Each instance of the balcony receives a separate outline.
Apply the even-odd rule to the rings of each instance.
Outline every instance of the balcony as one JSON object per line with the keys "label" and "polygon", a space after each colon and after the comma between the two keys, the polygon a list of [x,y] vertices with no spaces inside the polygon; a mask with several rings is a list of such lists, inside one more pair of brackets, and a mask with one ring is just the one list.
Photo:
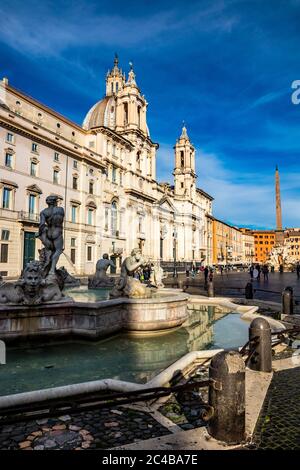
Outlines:
{"label": "balcony", "polygon": [[24,222],[28,222],[38,224],[40,219],[40,217],[38,213],[32,213],[23,211],[19,211],[18,214],[18,220]]}
{"label": "balcony", "polygon": [[110,248],[109,249],[109,253],[110,255],[121,256],[123,254],[124,250],[123,248],[119,247],[112,247]]}

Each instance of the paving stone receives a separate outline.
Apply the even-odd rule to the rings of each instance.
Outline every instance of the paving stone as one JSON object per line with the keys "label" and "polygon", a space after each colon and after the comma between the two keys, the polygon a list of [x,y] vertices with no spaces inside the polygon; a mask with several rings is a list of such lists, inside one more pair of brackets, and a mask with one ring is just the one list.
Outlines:
{"label": "paving stone", "polygon": [[300,367],[277,372],[275,372],[266,396],[255,430],[253,438],[253,443],[257,449],[269,450],[270,449],[283,450],[300,449],[300,379]]}
{"label": "paving stone", "polygon": [[28,447],[31,447],[31,441],[25,440],[27,441],[24,441],[20,443],[19,442],[19,447],[20,449],[24,449]]}

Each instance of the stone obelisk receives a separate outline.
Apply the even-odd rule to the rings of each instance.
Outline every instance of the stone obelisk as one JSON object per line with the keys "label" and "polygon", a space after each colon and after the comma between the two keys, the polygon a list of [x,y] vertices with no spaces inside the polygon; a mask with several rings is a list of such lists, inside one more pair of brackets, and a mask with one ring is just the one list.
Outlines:
{"label": "stone obelisk", "polygon": [[275,181],[276,203],[276,230],[275,235],[276,245],[283,245],[284,241],[284,232],[282,228],[282,217],[281,204],[280,183],[279,173],[278,166],[276,166],[275,177]]}

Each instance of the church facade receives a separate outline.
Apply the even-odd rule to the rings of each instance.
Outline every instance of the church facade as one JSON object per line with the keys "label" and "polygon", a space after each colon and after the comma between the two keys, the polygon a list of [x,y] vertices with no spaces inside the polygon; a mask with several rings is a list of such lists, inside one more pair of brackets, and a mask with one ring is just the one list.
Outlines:
{"label": "church facade", "polygon": [[94,272],[97,259],[107,252],[114,261],[118,270],[124,257],[135,247],[140,247],[146,259],[166,262],[183,262],[211,264],[212,260],[212,197],[197,187],[197,176],[195,172],[195,150],[184,127],[174,146],[174,184],[159,183],[156,178],[156,153],[159,145],[150,138],[146,117],[148,104],[138,87],[132,65],[127,78],[120,68],[116,56],[113,67],[106,75],[106,95],[89,110],[81,126],[73,122],[11,86],[6,78],[0,81],[0,251],[0,274],[10,277],[18,276],[26,263],[32,259],[37,259],[40,241],[35,238],[39,221],[39,212],[46,206],[45,199],[50,194],[57,195],[65,212],[64,236],[65,246],[60,261],[72,274],[87,275]]}

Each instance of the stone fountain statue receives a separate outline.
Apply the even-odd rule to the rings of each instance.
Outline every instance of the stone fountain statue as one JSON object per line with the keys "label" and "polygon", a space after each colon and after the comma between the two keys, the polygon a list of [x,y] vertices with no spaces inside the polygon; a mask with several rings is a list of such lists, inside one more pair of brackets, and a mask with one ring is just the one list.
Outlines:
{"label": "stone fountain statue", "polygon": [[275,270],[279,270],[280,266],[287,267],[292,267],[294,263],[294,261],[291,256],[290,258],[288,247],[287,245],[278,245],[273,248],[269,255],[269,261],[268,259],[269,264],[275,268]]}
{"label": "stone fountain statue", "polygon": [[164,288],[164,285],[162,281],[167,276],[164,272],[159,262],[154,262],[153,265],[153,267],[151,271],[150,282],[150,284],[158,288]]}
{"label": "stone fountain statue", "polygon": [[134,277],[135,273],[143,266],[146,264],[146,260],[142,256],[141,250],[137,248],[132,250],[131,256],[125,258],[122,264],[121,269],[120,277],[110,295],[111,298],[115,298],[124,296],[131,298],[147,298],[151,296],[151,290]]}
{"label": "stone fountain statue", "polygon": [[5,282],[0,285],[0,304],[14,304],[33,305],[51,302],[71,301],[72,299],[65,297],[62,291],[64,284],[64,276],[56,267],[60,255],[63,251],[63,231],[64,209],[57,206],[57,196],[47,196],[46,201],[48,208],[41,211],[40,216],[39,232],[36,236],[42,241],[44,247],[40,252],[40,260],[29,261],[24,269],[19,280],[13,283]]}
{"label": "stone fountain statue", "polygon": [[102,288],[113,287],[115,283],[115,282],[114,278],[108,277],[106,273],[107,270],[110,265],[113,269],[115,269],[115,265],[112,260],[109,259],[109,254],[105,253],[102,258],[97,261],[96,268],[96,272],[94,276],[88,279],[88,288],[92,289],[93,288]]}

